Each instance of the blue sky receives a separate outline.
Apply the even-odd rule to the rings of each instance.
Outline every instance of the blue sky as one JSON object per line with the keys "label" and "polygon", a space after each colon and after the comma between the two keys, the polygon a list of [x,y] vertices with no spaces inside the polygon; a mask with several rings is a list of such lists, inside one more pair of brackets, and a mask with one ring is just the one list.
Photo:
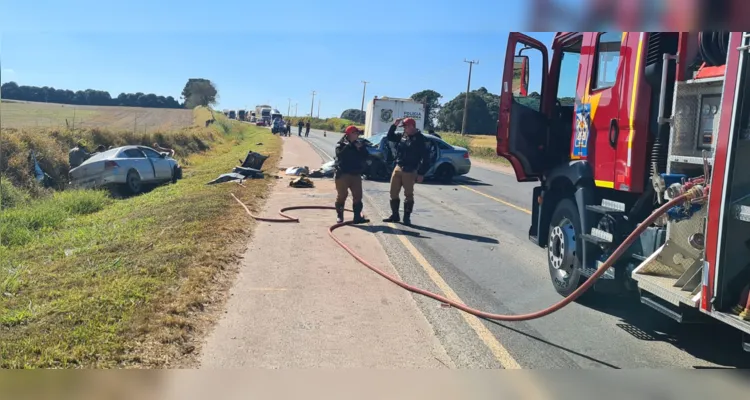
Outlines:
{"label": "blue sky", "polygon": [[[13,80],[21,84],[78,90],[87,88],[107,90],[114,96],[122,92],[144,92],[177,97],[188,78],[207,78],[215,82],[220,92],[220,108],[239,108],[269,102],[286,114],[289,98],[298,105],[299,115],[310,113],[311,90],[316,90],[315,115],[321,100],[321,118],[339,115],[344,109],[361,107],[362,80],[368,80],[367,99],[377,96],[407,97],[422,89],[433,89],[443,94],[444,103],[466,89],[467,66],[463,59],[479,59],[472,76],[472,89],[484,86],[494,93],[499,93],[508,31],[524,27],[528,10],[518,1],[480,0],[462,9],[452,2],[442,6],[432,1],[411,1],[371,3],[329,0],[324,5],[298,0],[273,5],[273,14],[262,12],[258,1],[188,2],[163,1],[152,5],[140,0],[111,5],[100,1],[20,1],[0,0],[2,82]],[[549,45],[553,33],[531,34]],[[539,85],[532,74],[531,87]],[[537,63],[532,58],[532,69],[537,70]]]}

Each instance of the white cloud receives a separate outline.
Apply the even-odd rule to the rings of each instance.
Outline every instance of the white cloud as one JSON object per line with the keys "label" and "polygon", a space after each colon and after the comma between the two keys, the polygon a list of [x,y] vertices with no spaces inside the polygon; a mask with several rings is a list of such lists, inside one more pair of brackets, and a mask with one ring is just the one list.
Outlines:
{"label": "white cloud", "polygon": [[1,72],[3,74],[13,74],[16,72],[12,69],[8,68],[3,68]]}

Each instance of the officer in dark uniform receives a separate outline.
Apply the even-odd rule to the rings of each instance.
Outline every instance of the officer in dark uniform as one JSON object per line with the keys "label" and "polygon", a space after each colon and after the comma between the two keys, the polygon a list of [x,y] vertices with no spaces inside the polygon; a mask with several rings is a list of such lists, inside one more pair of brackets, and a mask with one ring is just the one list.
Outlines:
{"label": "officer in dark uniform", "polygon": [[414,183],[421,183],[430,166],[429,155],[426,140],[421,131],[416,128],[416,123],[411,117],[403,120],[404,134],[395,132],[402,119],[397,119],[389,129],[387,136],[388,140],[395,143],[396,149],[396,156],[395,165],[390,182],[390,205],[392,213],[390,217],[383,220],[385,222],[399,222],[400,191],[403,187],[405,197],[403,222],[407,225],[411,224],[410,218],[414,204]]}
{"label": "officer in dark uniform", "polygon": [[357,224],[370,222],[362,216],[363,205],[362,200],[363,193],[361,176],[365,169],[365,163],[369,155],[368,151],[364,143],[359,137],[363,132],[354,126],[350,126],[345,129],[345,134],[338,143],[336,148],[335,173],[335,184],[337,192],[337,196],[335,206],[337,214],[337,222],[342,224],[345,202],[350,190],[352,195],[354,216],[353,223]]}

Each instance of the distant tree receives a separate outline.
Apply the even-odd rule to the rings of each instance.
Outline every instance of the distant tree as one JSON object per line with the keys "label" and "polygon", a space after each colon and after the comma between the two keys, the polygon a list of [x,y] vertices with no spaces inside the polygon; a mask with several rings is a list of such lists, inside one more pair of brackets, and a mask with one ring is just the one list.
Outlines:
{"label": "distant tree", "polygon": [[[487,103],[481,93],[477,91],[469,92],[467,127],[465,132],[473,134],[490,134],[494,132],[496,127],[496,121],[490,114]],[[437,119],[441,129],[449,131],[460,132],[463,119],[464,101],[467,94],[461,93],[452,100],[442,106]]]}
{"label": "distant tree", "polygon": [[[110,106],[150,107],[163,108],[182,108],[183,106],[171,96],[166,97],[153,94],[134,93],[136,94],[122,93],[114,99],[108,91],[89,89],[76,91],[57,89],[52,87],[20,86],[15,82],[7,82],[0,87],[3,98],[8,99],[26,101],[81,105]],[[145,96],[143,101],[138,99]]]}
{"label": "distant tree", "polygon": [[349,120],[362,123],[365,121],[366,112],[362,111],[358,109],[348,109],[343,112],[342,113],[340,118]]}
{"label": "distant tree", "polygon": [[209,80],[201,78],[190,78],[186,84],[182,92],[182,96],[185,102],[185,106],[188,108],[193,108],[197,106],[207,106],[216,104],[218,92],[214,84]]}
{"label": "distant tree", "polygon": [[440,105],[441,94],[433,90],[424,90],[412,95],[410,99],[423,103],[425,107],[425,121],[424,125],[425,129],[434,129],[434,122],[437,118],[441,106]]}

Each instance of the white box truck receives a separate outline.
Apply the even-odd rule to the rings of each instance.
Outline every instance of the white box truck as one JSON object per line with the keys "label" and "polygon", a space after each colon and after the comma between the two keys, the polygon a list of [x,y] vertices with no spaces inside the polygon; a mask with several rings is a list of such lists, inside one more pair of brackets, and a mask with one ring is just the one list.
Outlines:
{"label": "white box truck", "polygon": [[365,139],[380,134],[386,133],[396,118],[413,118],[416,122],[416,127],[422,131],[424,127],[425,111],[423,104],[410,99],[405,99],[384,97],[380,98],[376,97],[367,105],[365,127]]}

